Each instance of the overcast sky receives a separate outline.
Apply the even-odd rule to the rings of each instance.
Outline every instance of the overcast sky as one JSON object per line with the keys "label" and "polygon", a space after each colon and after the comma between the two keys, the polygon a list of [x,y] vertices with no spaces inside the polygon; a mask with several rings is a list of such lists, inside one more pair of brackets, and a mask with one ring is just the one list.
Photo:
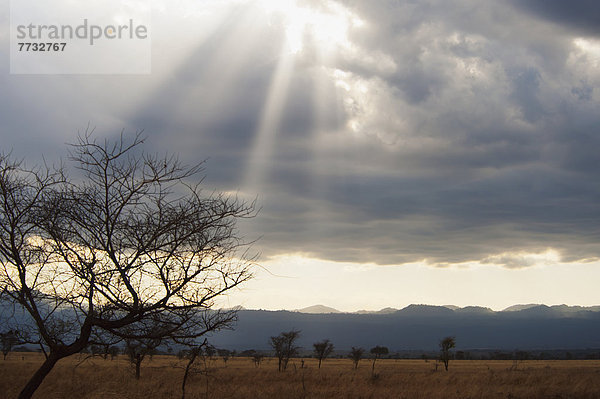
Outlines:
{"label": "overcast sky", "polygon": [[[10,75],[7,55],[0,65],[0,147],[33,161],[64,156],[64,145],[90,124],[101,138],[144,129],[150,151],[178,153],[188,164],[206,159],[206,188],[238,193],[242,198],[259,198],[260,214],[240,227],[249,239],[260,238],[255,246],[264,267],[246,289],[230,298],[230,304],[273,309],[296,308],[321,303],[347,310],[404,306],[411,303],[481,305],[499,308],[520,302],[598,304],[596,284],[600,277],[600,2],[548,0],[494,1],[490,0],[206,1],[152,1],[152,74],[141,75]],[[3,0],[0,15],[2,53],[8,54],[9,4]]]}

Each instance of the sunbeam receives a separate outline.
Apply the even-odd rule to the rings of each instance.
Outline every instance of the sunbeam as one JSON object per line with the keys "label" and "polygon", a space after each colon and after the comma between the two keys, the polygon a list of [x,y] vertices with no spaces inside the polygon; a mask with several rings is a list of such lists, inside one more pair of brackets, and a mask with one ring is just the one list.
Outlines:
{"label": "sunbeam", "polygon": [[279,60],[276,70],[271,81],[267,98],[261,117],[259,126],[255,134],[255,138],[253,146],[251,150],[244,180],[244,192],[256,194],[263,188],[264,179],[271,159],[276,133],[280,123],[284,106],[288,93],[288,89],[293,68],[293,58],[288,56],[283,56]]}
{"label": "sunbeam", "polygon": [[[313,125],[312,132],[306,132],[312,136],[312,156],[318,158],[319,147],[326,125],[327,113],[332,111],[325,109],[328,95],[325,91],[330,82],[324,68],[335,60],[338,51],[352,47],[348,37],[348,31],[351,26],[361,26],[363,22],[338,3],[330,1],[314,4],[293,0],[263,0],[259,2],[261,8],[275,25],[279,23],[285,35],[277,67],[272,78],[267,98],[250,155],[244,181],[244,191],[259,193],[269,172],[268,169],[285,105],[290,82],[294,74],[294,66],[298,60],[312,59],[307,66],[316,72],[311,76],[314,80],[313,105]],[[312,174],[317,177],[321,171],[317,170],[319,162],[313,162]]]}

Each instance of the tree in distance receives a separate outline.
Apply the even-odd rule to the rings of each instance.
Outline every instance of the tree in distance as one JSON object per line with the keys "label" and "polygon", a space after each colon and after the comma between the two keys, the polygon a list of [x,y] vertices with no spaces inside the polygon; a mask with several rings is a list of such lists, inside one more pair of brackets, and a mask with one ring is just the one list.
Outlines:
{"label": "tree in distance", "polygon": [[365,351],[363,348],[360,348],[352,347],[350,352],[348,356],[353,362],[355,371],[358,367],[359,361],[361,360]]}
{"label": "tree in distance", "polygon": [[139,381],[141,372],[141,364],[145,357],[149,355],[152,356],[156,351],[156,350],[161,343],[161,339],[143,339],[139,338],[133,339],[126,338],[124,352],[128,357],[130,362],[135,368],[135,378]]}
{"label": "tree in distance", "polygon": [[454,348],[456,344],[455,337],[449,336],[442,339],[439,344],[441,353],[440,354],[440,358],[444,364],[445,370],[448,371],[448,366],[451,354],[450,349]]}
{"label": "tree in distance", "polygon": [[261,353],[260,353],[253,349],[249,349],[251,350],[246,350],[242,351],[240,355],[242,356],[249,357],[251,358],[256,368],[260,367],[260,365],[264,357],[265,356]]}
{"label": "tree in distance", "polygon": [[[191,374],[200,374],[206,376],[207,380],[206,379],[207,388],[208,390],[208,377],[212,370],[209,366],[209,362],[211,358],[216,352],[216,348],[210,344],[209,344],[205,338],[203,343],[199,345],[195,343],[188,343],[189,349],[180,351],[178,355],[181,359],[186,359],[187,361],[183,367],[184,371],[181,388],[182,390],[182,399],[185,399],[186,389],[186,385]],[[200,362],[196,362],[199,358]]]}
{"label": "tree in distance", "polygon": [[322,361],[328,357],[332,353],[334,349],[334,345],[327,339],[323,340],[325,341],[317,342],[313,344],[315,357],[318,359],[318,368],[320,369]]}
{"label": "tree in distance", "polygon": [[217,351],[218,355],[222,358],[224,363],[226,364],[229,359],[232,355],[232,352],[226,349],[217,349]]}
{"label": "tree in distance", "polygon": [[260,353],[257,352],[252,355],[252,359],[256,368],[260,367],[261,362],[262,362],[264,355]]}
{"label": "tree in distance", "polygon": [[12,351],[13,347],[22,343],[23,342],[18,331],[13,330],[9,330],[0,334],[0,344],[3,356],[3,360],[6,360],[7,355]]}
{"label": "tree in distance", "polygon": [[374,355],[372,367],[372,373],[374,373],[375,364],[376,360],[382,356],[386,355],[389,353],[389,349],[387,347],[383,346],[377,346],[370,349],[370,353]]}
{"label": "tree in distance", "polygon": [[0,157],[0,292],[27,313],[43,347],[47,349],[47,358],[23,388],[19,398],[30,398],[57,362],[94,344],[99,331],[121,339],[193,340],[211,331],[230,327],[236,318],[235,312],[215,309],[215,300],[251,278],[253,258],[248,256],[248,247],[235,229],[236,219],[255,216],[254,203],[246,203],[218,193],[205,196],[199,186],[202,163],[188,168],[173,156],[161,157],[144,152],[141,132],[128,142],[123,135],[117,141],[97,140],[86,130],[70,148],[70,159],[78,173],[75,178],[68,178],[63,165],[52,168],[45,165],[29,168],[9,154]]}
{"label": "tree in distance", "polygon": [[283,332],[279,335],[270,337],[270,344],[275,351],[275,355],[278,359],[278,371],[285,371],[290,358],[297,355],[300,348],[295,345],[295,341],[300,337],[300,331],[296,330],[292,330],[288,332]]}

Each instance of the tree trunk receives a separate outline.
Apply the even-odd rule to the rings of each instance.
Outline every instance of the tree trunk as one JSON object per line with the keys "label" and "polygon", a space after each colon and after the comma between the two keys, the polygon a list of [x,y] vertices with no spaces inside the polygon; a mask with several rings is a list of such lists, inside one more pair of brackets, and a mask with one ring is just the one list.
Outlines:
{"label": "tree trunk", "polygon": [[192,353],[185,368],[184,377],[183,376],[182,387],[182,399],[185,399],[185,389],[190,370],[196,358],[196,352],[192,352]]}
{"label": "tree trunk", "polygon": [[44,379],[50,372],[54,366],[60,358],[51,352],[42,365],[31,378],[27,383],[20,393],[18,397],[20,399],[27,399],[31,398],[33,394],[41,384]]}
{"label": "tree trunk", "polygon": [[135,376],[136,380],[138,380],[140,379],[140,375],[141,363],[143,358],[139,355],[137,355],[135,365]]}
{"label": "tree trunk", "polygon": [[185,399],[185,392],[186,384],[188,377],[189,371],[191,364],[188,364],[185,369],[185,370],[182,383],[182,399]]}
{"label": "tree trunk", "polygon": [[323,359],[319,358],[318,368],[320,369],[321,368],[321,364],[322,360]]}

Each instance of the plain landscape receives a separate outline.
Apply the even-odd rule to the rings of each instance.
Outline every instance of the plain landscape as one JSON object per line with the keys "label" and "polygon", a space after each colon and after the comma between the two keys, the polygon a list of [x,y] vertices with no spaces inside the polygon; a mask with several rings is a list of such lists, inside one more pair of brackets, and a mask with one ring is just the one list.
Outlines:
{"label": "plain landscape", "polygon": [[[249,357],[235,357],[225,363],[220,359],[209,360],[207,369],[201,369],[190,377],[186,391],[187,398],[360,398],[452,398],[512,398],[534,399],[539,398],[581,398],[592,399],[600,396],[600,360],[544,361],[452,361],[447,372],[434,360],[409,360],[381,359],[377,361],[374,376],[371,369],[372,359],[363,359],[356,371],[349,359],[327,359],[319,370],[315,359],[305,359],[301,369],[301,359],[294,359],[286,372],[277,372],[277,359],[267,358],[257,368]],[[84,354],[61,360],[33,397],[53,399],[72,397],[85,398],[130,398],[135,399],[180,398],[184,362],[173,356],[157,356],[144,362],[140,380],[134,379],[134,372],[126,357],[120,356],[113,360],[98,358],[84,360]],[[13,353],[0,364],[0,398],[15,398],[28,377],[43,360],[43,355],[31,353]]]}

